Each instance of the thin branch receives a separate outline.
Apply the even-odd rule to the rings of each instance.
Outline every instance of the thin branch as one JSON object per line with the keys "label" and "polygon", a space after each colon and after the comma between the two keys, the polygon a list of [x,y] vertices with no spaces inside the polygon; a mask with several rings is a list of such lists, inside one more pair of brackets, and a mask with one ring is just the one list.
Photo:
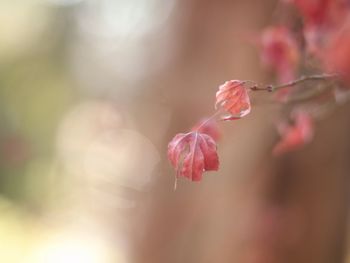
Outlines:
{"label": "thin branch", "polygon": [[277,85],[269,85],[264,87],[260,87],[257,85],[255,85],[249,88],[253,91],[266,91],[271,92],[284,88],[295,86],[307,81],[324,80],[324,81],[338,78],[339,74],[334,73],[336,74],[320,74],[305,76],[301,77],[298,79],[285,83]]}
{"label": "thin branch", "polygon": [[335,79],[339,77],[339,75],[337,74],[320,74],[316,75],[304,76],[298,79],[291,81],[287,83],[274,86],[272,86],[272,91],[277,90],[283,88],[294,86],[298,85],[304,82],[312,80],[326,80]]}

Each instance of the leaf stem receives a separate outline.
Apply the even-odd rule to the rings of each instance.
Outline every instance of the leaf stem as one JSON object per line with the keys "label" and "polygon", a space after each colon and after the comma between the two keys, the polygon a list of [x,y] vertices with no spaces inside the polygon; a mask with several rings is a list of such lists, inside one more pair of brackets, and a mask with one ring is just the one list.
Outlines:
{"label": "leaf stem", "polygon": [[197,131],[206,124],[217,116],[222,113],[222,110],[220,109],[218,110],[213,114],[209,117],[196,128],[195,131]]}

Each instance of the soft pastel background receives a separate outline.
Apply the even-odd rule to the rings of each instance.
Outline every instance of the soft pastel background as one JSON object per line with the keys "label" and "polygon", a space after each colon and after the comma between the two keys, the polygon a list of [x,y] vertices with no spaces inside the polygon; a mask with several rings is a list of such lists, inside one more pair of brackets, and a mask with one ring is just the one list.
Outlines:
{"label": "soft pastel background", "polygon": [[260,29],[276,19],[275,1],[130,0],[0,0],[0,262],[9,263],[140,263],[233,262],[241,263],[306,262],[343,262],[347,224],[349,159],[349,108],[344,107],[319,125],[315,141],[297,154],[275,159],[270,158],[270,151],[277,137],[273,127],[279,109],[267,103],[266,95],[254,96],[253,114],[241,121],[222,125],[224,137],[219,144],[221,167],[219,172],[206,174],[202,183],[179,182],[177,191],[173,191],[174,173],[166,159],[166,145],[175,133],[186,131],[199,119],[213,112],[214,95],[218,85],[229,79],[254,79],[261,82],[272,81],[260,66],[256,49],[249,43]]}

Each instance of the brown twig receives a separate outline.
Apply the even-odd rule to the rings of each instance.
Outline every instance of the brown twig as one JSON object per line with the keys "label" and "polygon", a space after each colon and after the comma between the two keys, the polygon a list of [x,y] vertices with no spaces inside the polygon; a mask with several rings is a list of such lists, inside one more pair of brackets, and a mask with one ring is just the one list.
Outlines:
{"label": "brown twig", "polygon": [[316,75],[304,76],[298,79],[291,81],[287,83],[274,86],[272,86],[272,91],[277,90],[283,88],[294,86],[298,85],[304,82],[311,80],[326,80],[338,78],[340,76],[337,74],[320,74]]}
{"label": "brown twig", "polygon": [[253,91],[266,91],[271,92],[284,88],[295,86],[307,81],[324,80],[326,80],[335,79],[339,77],[339,75],[335,73],[336,74],[328,74],[324,73],[326,74],[320,74],[305,76],[303,76],[298,79],[285,83],[277,85],[268,85],[264,87],[260,87],[257,85],[255,85],[249,88]]}

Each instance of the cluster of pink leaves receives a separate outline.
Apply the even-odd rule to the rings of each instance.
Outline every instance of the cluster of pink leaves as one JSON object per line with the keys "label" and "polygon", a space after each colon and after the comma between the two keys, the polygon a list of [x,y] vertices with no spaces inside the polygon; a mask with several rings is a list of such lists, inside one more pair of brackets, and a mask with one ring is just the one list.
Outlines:
{"label": "cluster of pink leaves", "polygon": [[[322,66],[322,69],[326,71],[339,72],[345,79],[350,73],[350,16],[350,0],[284,0],[292,5],[298,10],[302,17],[303,25],[302,34],[305,41],[305,51],[306,55],[316,58]],[[303,52],[299,46],[299,53]]]}
{"label": "cluster of pink leaves", "polygon": [[342,30],[342,26],[348,26],[349,14],[349,0],[286,0],[296,7],[303,17],[303,22],[304,24],[303,29],[308,51],[318,55],[322,55],[323,48],[329,44],[328,41],[334,39],[333,34]]}
{"label": "cluster of pink leaves", "polygon": [[[313,58],[321,66],[320,70],[331,72],[336,72],[342,74],[345,79],[350,75],[350,0],[283,0],[296,9],[301,16],[303,24],[301,32],[295,29],[292,29],[285,25],[276,25],[267,27],[262,33],[259,43],[262,63],[276,73],[277,82],[287,82],[296,78],[301,64],[306,62],[302,60],[303,55],[307,59]],[[304,41],[299,40],[301,35]]]}
{"label": "cluster of pink leaves", "polygon": [[[168,158],[176,170],[176,177],[185,177],[193,181],[200,181],[204,171],[209,171],[218,170],[219,166],[219,161],[217,151],[216,141],[221,137],[216,123],[213,118],[209,118],[202,121],[193,128],[192,128],[191,132],[185,134],[183,133],[177,134],[168,145]],[[251,111],[251,105],[247,90],[245,86],[245,82],[236,80],[232,80],[226,82],[218,88],[220,89],[216,94],[216,107],[219,107],[227,112],[227,115],[222,118],[224,120],[235,120],[245,116]]]}
{"label": "cluster of pink leaves", "polygon": [[[305,63],[301,58],[310,55],[320,63],[322,72],[335,72],[343,77],[344,81],[350,82],[350,2],[346,0],[283,0],[297,9],[303,21],[303,30],[304,44],[297,42],[296,32],[283,25],[271,26],[263,30],[259,42],[262,63],[276,73],[277,82],[281,83],[291,81],[296,78],[301,63]],[[177,134],[168,145],[168,157],[176,172],[176,177],[184,177],[194,181],[201,181],[203,172],[219,170],[219,161],[216,143],[221,136],[214,118],[218,114],[225,113],[220,120],[229,121],[234,121],[246,116],[251,112],[251,105],[248,92],[257,88],[255,84],[248,81],[236,80],[229,80],[220,86],[216,94],[215,108],[219,111],[211,117],[203,120],[193,127],[190,132]],[[277,125],[277,129],[280,139],[271,152],[275,155],[279,155],[299,149],[312,140],[314,132],[314,122],[312,116],[307,111],[300,109],[294,109],[291,114],[289,122],[284,120]],[[287,86],[282,89],[278,89],[276,99],[281,102],[286,100],[292,88]]]}

